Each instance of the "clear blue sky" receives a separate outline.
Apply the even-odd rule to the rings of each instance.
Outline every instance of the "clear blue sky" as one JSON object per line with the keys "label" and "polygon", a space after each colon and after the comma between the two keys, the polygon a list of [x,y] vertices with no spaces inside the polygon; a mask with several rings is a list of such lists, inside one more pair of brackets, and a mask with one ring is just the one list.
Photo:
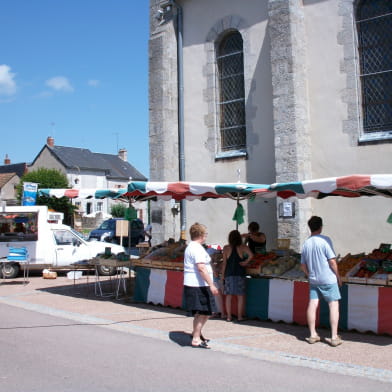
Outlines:
{"label": "clear blue sky", "polygon": [[147,177],[149,176],[148,123],[148,56],[149,0],[2,0],[0,5],[0,132],[1,136],[0,151],[1,166],[7,153],[12,163],[32,162],[46,142],[47,136],[53,136],[57,145],[86,148],[94,152],[116,154],[119,148],[126,148],[128,152],[128,161]]}

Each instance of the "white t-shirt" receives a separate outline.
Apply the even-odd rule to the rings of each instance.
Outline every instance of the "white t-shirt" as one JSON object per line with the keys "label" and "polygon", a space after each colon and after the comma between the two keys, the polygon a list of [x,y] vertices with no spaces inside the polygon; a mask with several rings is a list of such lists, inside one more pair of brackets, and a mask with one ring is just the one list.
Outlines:
{"label": "white t-shirt", "polygon": [[321,235],[313,235],[306,240],[302,248],[301,261],[302,264],[306,264],[309,272],[309,283],[313,285],[333,284],[337,282],[337,277],[330,267],[329,260],[336,257],[333,248],[332,243],[329,237]]}
{"label": "white t-shirt", "polygon": [[193,287],[197,287],[208,286],[207,282],[202,278],[199,271],[198,272],[197,264],[204,263],[212,281],[213,279],[213,273],[212,268],[210,263],[211,259],[210,257],[204,248],[200,243],[195,241],[191,241],[187,247],[185,251],[184,260],[184,285]]}

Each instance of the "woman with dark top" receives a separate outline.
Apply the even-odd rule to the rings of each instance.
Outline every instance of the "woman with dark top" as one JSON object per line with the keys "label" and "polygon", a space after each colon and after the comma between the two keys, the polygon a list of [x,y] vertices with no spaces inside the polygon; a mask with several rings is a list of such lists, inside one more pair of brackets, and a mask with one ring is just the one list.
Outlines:
{"label": "woman with dark top", "polygon": [[211,258],[202,245],[205,241],[207,236],[206,226],[195,222],[190,228],[190,233],[191,241],[186,248],[184,258],[184,293],[186,308],[187,311],[192,313],[194,317],[193,324],[192,338],[191,347],[205,348],[209,350],[208,339],[203,338],[202,329],[212,314],[217,312],[214,296],[218,294],[218,290],[213,281],[213,271],[211,265]]}
{"label": "woman with dark top", "polygon": [[225,302],[226,307],[227,321],[232,321],[231,304],[233,294],[237,297],[237,320],[240,322],[244,320],[245,285],[245,280],[246,272],[245,268],[253,257],[253,253],[248,246],[242,243],[242,237],[238,230],[234,230],[229,233],[228,240],[229,244],[224,247],[223,251],[222,274],[224,278],[224,294],[226,295]]}
{"label": "woman with dark top", "polygon": [[265,234],[260,232],[259,229],[259,224],[256,222],[251,222],[248,227],[248,233],[242,235],[242,237],[245,237],[245,242],[254,254],[255,253],[265,253],[266,251],[266,238]]}

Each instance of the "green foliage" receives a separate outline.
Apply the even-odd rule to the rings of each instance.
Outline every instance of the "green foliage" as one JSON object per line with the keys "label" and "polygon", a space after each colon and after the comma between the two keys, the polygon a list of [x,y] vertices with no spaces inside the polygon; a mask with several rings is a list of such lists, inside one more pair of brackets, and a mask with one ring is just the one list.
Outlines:
{"label": "green foliage", "polygon": [[118,203],[111,206],[111,210],[110,212],[113,217],[119,218],[123,218],[125,215],[126,209],[127,207],[123,204]]}
{"label": "green foliage", "polygon": [[[19,201],[21,201],[23,193],[23,184],[26,182],[38,183],[38,188],[51,188],[55,189],[64,188],[69,188],[68,180],[65,174],[58,170],[54,169],[39,168],[39,169],[29,172],[23,175],[20,183],[17,187],[17,196]],[[50,209],[64,213],[64,223],[68,224],[72,224],[72,219],[73,213],[76,207],[72,205],[72,201],[66,197],[58,198],[53,197],[39,196],[36,202],[37,205],[46,205]]]}

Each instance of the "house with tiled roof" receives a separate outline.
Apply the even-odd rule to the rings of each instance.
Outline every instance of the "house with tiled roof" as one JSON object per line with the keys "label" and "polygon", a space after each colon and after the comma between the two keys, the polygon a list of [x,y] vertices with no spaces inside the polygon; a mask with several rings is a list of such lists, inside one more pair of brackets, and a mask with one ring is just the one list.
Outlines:
{"label": "house with tiled roof", "polygon": [[[147,181],[146,177],[127,161],[127,153],[126,149],[120,149],[117,155],[91,152],[89,149],[73,147],[59,146],[55,145],[54,137],[48,137],[47,141],[29,167],[29,171],[37,170],[39,168],[56,169],[64,173],[67,177],[71,187],[79,190],[88,189],[108,189],[125,188],[130,180],[141,181]],[[94,216],[98,213],[106,214],[110,213],[110,206],[117,201],[102,199],[74,199],[74,203],[79,206],[79,211],[82,216]]]}
{"label": "house with tiled roof", "polygon": [[17,203],[16,192],[16,187],[20,181],[20,177],[14,172],[12,173],[0,173],[0,203],[4,202],[8,205],[14,205]]}
{"label": "house with tiled roof", "polygon": [[14,173],[21,178],[28,170],[28,164],[24,162],[24,163],[11,164],[11,159],[7,156],[9,155],[7,153],[4,159],[4,165],[0,165],[0,174],[9,173]]}
{"label": "house with tiled roof", "polygon": [[6,154],[3,165],[0,165],[0,202],[4,202],[8,205],[13,205],[17,204],[16,187],[19,183],[22,176],[28,171],[28,167],[27,163],[23,163],[11,164],[11,161],[7,154]]}

